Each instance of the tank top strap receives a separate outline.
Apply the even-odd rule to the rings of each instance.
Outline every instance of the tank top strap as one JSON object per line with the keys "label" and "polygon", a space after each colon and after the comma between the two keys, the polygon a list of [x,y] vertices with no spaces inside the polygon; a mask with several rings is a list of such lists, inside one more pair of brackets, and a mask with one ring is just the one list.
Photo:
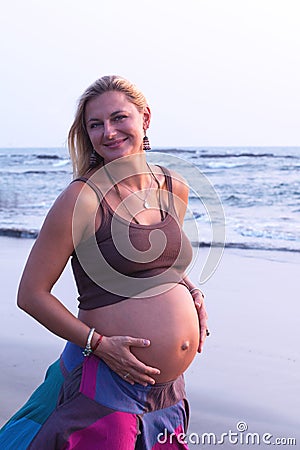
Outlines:
{"label": "tank top strap", "polygon": [[174,203],[173,192],[173,188],[172,177],[170,171],[165,167],[158,165],[157,165],[162,171],[164,175],[166,183],[168,194],[168,208],[177,218],[177,214],[176,209]]}
{"label": "tank top strap", "polygon": [[100,204],[101,204],[103,199],[103,195],[101,191],[95,183],[88,178],[86,177],[79,177],[73,180],[72,179],[72,183],[77,181],[81,181],[89,185],[90,187],[95,193],[96,194]]}
{"label": "tank top strap", "polygon": [[78,181],[81,181],[89,186],[95,193],[99,202],[99,209],[101,212],[101,222],[96,232],[97,233],[101,231],[106,233],[107,228],[109,221],[109,211],[103,194],[99,188],[93,181],[86,177],[79,177],[71,181],[71,183]]}

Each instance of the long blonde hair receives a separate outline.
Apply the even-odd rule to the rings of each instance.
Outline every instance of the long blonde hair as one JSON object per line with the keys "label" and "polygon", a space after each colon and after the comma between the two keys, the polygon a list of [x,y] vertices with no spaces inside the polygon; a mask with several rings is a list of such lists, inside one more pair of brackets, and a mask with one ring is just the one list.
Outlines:
{"label": "long blonde hair", "polygon": [[[68,143],[69,151],[73,166],[73,173],[74,177],[81,176],[85,174],[90,168],[90,158],[93,151],[93,147],[88,135],[85,122],[85,111],[87,102],[92,99],[106,92],[113,91],[118,91],[124,93],[130,102],[131,101],[141,113],[147,105],[146,99],[142,92],[133,84],[124,78],[116,75],[111,75],[109,76],[104,76],[95,81],[92,85],[88,87],[79,99],[78,104],[73,123],[69,131],[68,138]],[[99,165],[101,161],[99,157]]]}

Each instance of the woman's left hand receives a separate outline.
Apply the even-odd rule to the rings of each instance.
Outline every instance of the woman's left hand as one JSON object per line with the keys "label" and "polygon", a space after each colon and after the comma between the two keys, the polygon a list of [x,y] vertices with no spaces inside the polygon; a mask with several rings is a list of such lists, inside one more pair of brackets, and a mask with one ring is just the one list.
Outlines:
{"label": "woman's left hand", "polygon": [[200,333],[200,337],[198,349],[197,351],[200,353],[202,352],[205,340],[208,335],[208,328],[207,323],[208,317],[204,302],[204,297],[203,293],[199,290],[197,289],[191,293],[197,311],[199,322]]}

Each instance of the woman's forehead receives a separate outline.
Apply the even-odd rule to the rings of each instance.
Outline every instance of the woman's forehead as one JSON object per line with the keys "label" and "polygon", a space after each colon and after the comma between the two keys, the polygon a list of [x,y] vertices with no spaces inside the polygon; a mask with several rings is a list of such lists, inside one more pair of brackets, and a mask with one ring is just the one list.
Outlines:
{"label": "woman's forehead", "polygon": [[137,107],[133,104],[123,92],[114,91],[110,91],[99,95],[89,100],[86,105],[85,111],[87,116],[92,112],[105,113],[109,113],[113,112],[117,110],[136,110],[137,112]]}

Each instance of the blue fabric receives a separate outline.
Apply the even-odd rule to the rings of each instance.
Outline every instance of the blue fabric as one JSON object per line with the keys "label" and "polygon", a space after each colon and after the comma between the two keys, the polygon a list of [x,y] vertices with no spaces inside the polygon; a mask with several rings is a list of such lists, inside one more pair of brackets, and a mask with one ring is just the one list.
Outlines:
{"label": "blue fabric", "polygon": [[56,406],[59,392],[64,381],[60,368],[60,363],[58,359],[48,368],[44,383],[37,388],[29,399],[24,405],[3,427],[0,431],[0,450],[21,450],[26,449],[28,445],[40,429],[42,425],[52,413]]}
{"label": "blue fabric", "polygon": [[146,412],[145,404],[147,403],[147,397],[148,393],[151,389],[151,385],[145,386],[136,384],[132,386],[112,371],[109,368],[103,361],[100,361],[98,368],[97,374],[96,391],[94,399],[101,404],[119,411],[129,412],[135,414],[140,414]]}
{"label": "blue fabric", "polygon": [[26,450],[33,439],[41,428],[41,425],[36,422],[25,417],[15,421],[10,420],[6,425],[0,432],[0,450]]}

